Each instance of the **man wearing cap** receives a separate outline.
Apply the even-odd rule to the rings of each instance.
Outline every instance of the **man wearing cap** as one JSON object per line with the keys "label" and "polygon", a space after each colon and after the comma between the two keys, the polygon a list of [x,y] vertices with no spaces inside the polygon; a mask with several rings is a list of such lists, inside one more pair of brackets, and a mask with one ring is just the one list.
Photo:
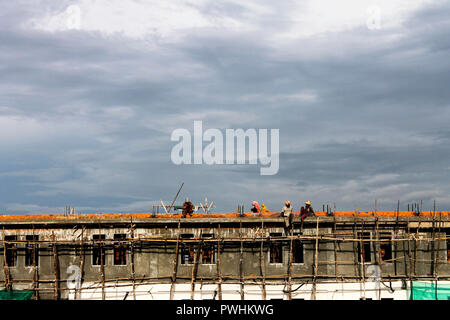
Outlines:
{"label": "man wearing cap", "polygon": [[[284,206],[280,214],[280,216],[285,218],[285,226],[287,229],[291,226],[293,218],[293,209],[291,205],[290,201],[286,201]],[[287,218],[289,219],[286,219]]]}
{"label": "man wearing cap", "polygon": [[310,202],[309,200],[305,202],[305,211],[308,217],[309,216],[315,216],[315,214],[313,208],[311,206],[311,200]]}
{"label": "man wearing cap", "polygon": [[292,213],[293,209],[291,205],[291,202],[286,200],[285,205],[282,210],[280,214],[281,217],[287,217]]}

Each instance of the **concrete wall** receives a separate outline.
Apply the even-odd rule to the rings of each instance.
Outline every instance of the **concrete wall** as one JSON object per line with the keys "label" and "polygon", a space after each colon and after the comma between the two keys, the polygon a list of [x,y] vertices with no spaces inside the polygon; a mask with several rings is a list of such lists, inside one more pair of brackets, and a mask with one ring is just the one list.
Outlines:
{"label": "concrete wall", "polygon": [[[64,299],[73,298],[68,290],[66,280],[73,274],[67,269],[71,266],[80,266],[79,252],[75,249],[82,239],[84,244],[83,289],[82,298],[97,299],[101,282],[101,267],[92,265],[92,240],[94,235],[101,234],[105,235],[106,258],[104,262],[104,275],[108,286],[116,284],[116,288],[107,288],[107,297],[122,299],[129,290],[131,274],[131,251],[129,246],[127,252],[127,265],[119,266],[113,264],[113,252],[112,241],[115,234],[125,234],[131,239],[132,230],[128,227],[111,225],[87,226],[82,233],[82,228],[72,226],[53,228],[49,226],[33,230],[29,224],[20,228],[5,226],[4,235],[16,235],[19,241],[25,241],[27,235],[39,235],[39,241],[48,241],[40,244],[40,256],[37,271],[40,289],[50,289],[40,291],[39,299],[53,299],[54,277],[60,278],[60,297]],[[273,285],[267,289],[267,298],[272,295],[276,298],[286,298],[287,294],[283,293],[284,284],[274,285],[284,282],[288,273],[289,249],[290,240],[284,237],[286,235],[283,223],[268,224],[264,229],[254,225],[244,225],[241,229],[235,225],[228,226],[222,222],[219,236],[225,240],[221,242],[221,271],[224,283],[223,292],[224,298],[240,298],[240,285],[236,284],[240,274],[240,242],[227,242],[226,239],[237,239],[241,235],[247,239],[243,244],[243,275],[258,280],[262,275],[260,249],[260,242],[251,240],[258,237],[267,237],[263,247],[266,280]],[[170,279],[172,275],[176,241],[146,241],[155,238],[177,239],[178,229],[173,224],[169,227],[137,225],[133,232],[135,239],[142,240],[135,243],[134,253],[135,271],[139,292],[144,291],[140,297],[150,298],[148,292],[152,288],[159,292],[158,298],[167,298],[170,293]],[[424,229],[409,241],[393,241],[392,246],[393,261],[379,264],[381,272],[380,277],[393,280],[401,292],[401,282],[394,279],[407,279],[411,276],[433,276],[433,263],[432,242],[425,240],[431,237],[433,231]],[[363,291],[360,280],[364,272],[367,281],[376,276],[375,266],[379,259],[379,243],[374,243],[371,247],[372,263],[354,263],[356,241],[337,241],[338,281],[343,277],[354,277],[345,288],[336,282],[340,298],[357,297],[346,293],[354,291],[358,287],[358,298]],[[292,265],[293,289],[304,283],[304,288],[293,294],[293,298],[306,298],[305,293],[311,294],[311,282],[313,278],[315,259],[315,239],[303,240],[304,248],[304,263]],[[336,281],[334,257],[334,240],[320,240],[318,250],[318,262],[317,282]],[[34,275],[34,267],[25,267],[25,242],[18,244],[16,267],[9,267],[9,273],[15,289],[31,289]],[[212,298],[217,287],[216,283],[199,285],[217,276],[217,263],[218,259],[216,250],[215,264],[198,264],[195,298]],[[193,264],[182,264],[179,257],[177,268],[177,283],[175,291],[175,298],[190,298]],[[282,233],[283,263],[271,264],[269,258],[269,236],[273,233]],[[434,250],[439,249],[438,274],[444,277],[450,274],[450,265],[447,261],[447,244],[445,240],[434,242]],[[196,237],[200,237],[201,233],[214,235],[216,241],[219,230],[215,224],[210,226],[184,227],[180,229],[180,234],[192,234]],[[329,297],[337,292],[330,284],[317,285],[317,298]],[[245,286],[245,295],[256,298],[261,295],[261,285],[256,284],[252,287],[249,280]],[[342,233],[341,239],[353,239],[353,226],[340,226],[337,230]],[[383,232],[392,232],[399,239],[407,236],[405,228],[384,228]],[[322,224],[319,229],[319,235],[330,237],[333,230],[332,225]],[[55,276],[52,241],[57,241],[58,272]],[[314,223],[303,228],[303,236],[314,236],[316,231]],[[374,240],[376,238],[375,229],[366,226],[365,232],[371,232]],[[1,244],[0,264],[4,264],[3,245]],[[417,253],[417,261],[415,265],[409,263],[410,254],[413,259]],[[5,273],[1,272],[0,277],[1,285],[5,280]],[[445,230],[441,230],[439,235],[445,237]]]}

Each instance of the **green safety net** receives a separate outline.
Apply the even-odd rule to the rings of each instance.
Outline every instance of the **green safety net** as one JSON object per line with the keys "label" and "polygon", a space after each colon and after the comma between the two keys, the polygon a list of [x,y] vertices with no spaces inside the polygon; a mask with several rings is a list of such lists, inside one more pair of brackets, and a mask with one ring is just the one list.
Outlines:
{"label": "green safety net", "polygon": [[450,300],[450,285],[438,284],[434,282],[421,282],[413,281],[412,286],[409,291],[410,300]]}
{"label": "green safety net", "polygon": [[33,291],[21,290],[17,290],[7,291],[5,288],[4,290],[0,290],[0,300],[30,300],[32,297],[34,292]]}

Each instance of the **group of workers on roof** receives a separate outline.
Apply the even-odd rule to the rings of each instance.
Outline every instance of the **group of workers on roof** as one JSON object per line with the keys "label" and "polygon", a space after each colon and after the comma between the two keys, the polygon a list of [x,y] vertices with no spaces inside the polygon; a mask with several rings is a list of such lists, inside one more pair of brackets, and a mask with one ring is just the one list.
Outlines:
{"label": "group of workers on roof", "polygon": [[[314,216],[315,214],[313,209],[311,205],[311,200],[310,202],[309,200],[305,202],[305,206],[300,207],[300,215],[303,219],[304,218],[308,216]],[[293,214],[293,206],[292,206],[290,201],[288,199],[285,203],[285,204],[280,213],[281,218],[282,217],[288,217],[292,212]],[[253,201],[252,204],[251,212],[256,213],[262,213],[266,211],[266,207],[263,203],[260,207],[257,201]]]}
{"label": "group of workers on roof", "polygon": [[[194,211],[194,206],[190,199],[186,198],[183,205],[182,214],[182,218],[186,218],[188,214],[191,218]],[[300,215],[302,219],[306,218],[308,216],[314,216],[315,214],[313,209],[311,205],[311,201],[305,201],[305,206],[300,207]],[[280,217],[290,217],[293,212],[293,207],[288,199],[285,204],[280,213]],[[256,213],[262,213],[267,211],[265,204],[259,205],[258,201],[253,201],[252,204],[251,212]]]}

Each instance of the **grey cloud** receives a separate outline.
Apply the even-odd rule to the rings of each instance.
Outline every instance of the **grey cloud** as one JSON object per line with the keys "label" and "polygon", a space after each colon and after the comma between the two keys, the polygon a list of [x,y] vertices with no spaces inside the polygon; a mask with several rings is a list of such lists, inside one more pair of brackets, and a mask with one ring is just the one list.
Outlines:
{"label": "grey cloud", "polygon": [[[294,6],[291,1],[272,8],[272,13],[255,16],[252,22],[256,29],[245,33],[219,33],[209,29],[183,34],[183,40],[174,44],[149,37],[143,41],[128,39],[122,36],[106,37],[99,33],[73,31],[49,33],[23,28],[24,22],[39,14],[63,10],[71,1],[54,5],[42,0],[38,7],[23,1],[17,4],[7,3],[0,24],[3,30],[0,34],[0,117],[37,121],[41,127],[39,135],[32,132],[13,146],[4,142],[3,148],[9,152],[0,156],[1,204],[12,212],[26,212],[27,208],[39,210],[56,210],[70,203],[87,211],[148,211],[151,203],[170,199],[183,180],[186,185],[181,198],[188,194],[197,203],[207,196],[215,201],[220,210],[234,210],[238,203],[248,204],[253,200],[265,201],[270,209],[275,209],[288,198],[295,199],[296,205],[309,198],[318,204],[339,200],[339,208],[370,207],[377,196],[390,210],[394,208],[396,199],[408,201],[422,197],[429,203],[435,197],[444,205],[450,205],[447,183],[449,163],[448,135],[450,70],[448,52],[450,45],[448,4],[431,5],[418,10],[399,29],[371,31],[364,27],[307,38],[294,39],[277,47],[270,40],[271,36],[288,28],[291,23],[285,14]],[[259,168],[254,166],[175,166],[170,161],[170,131],[180,127],[191,130],[196,116],[203,117],[205,127],[234,128],[280,128],[280,172],[274,177],[259,177]],[[211,2],[198,10],[212,16],[252,17],[252,9],[241,5]],[[318,96],[312,101],[288,98],[306,90]]]}

